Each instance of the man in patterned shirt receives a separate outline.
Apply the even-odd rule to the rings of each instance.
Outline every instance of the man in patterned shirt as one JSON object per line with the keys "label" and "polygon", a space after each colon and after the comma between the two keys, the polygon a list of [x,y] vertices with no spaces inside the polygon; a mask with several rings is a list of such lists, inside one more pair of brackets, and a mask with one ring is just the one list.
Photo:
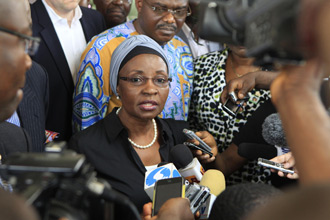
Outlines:
{"label": "man in patterned shirt", "polygon": [[186,16],[190,14],[190,9],[188,5],[188,0],[135,0],[138,13],[138,18],[107,30],[93,38],[89,43],[82,55],[74,96],[73,113],[74,129],[77,131],[84,129],[105,117],[114,107],[121,106],[120,97],[115,97],[110,88],[110,63],[112,54],[116,47],[130,35],[144,34],[152,38],[163,47],[171,64],[170,69],[170,76],[172,80],[170,92],[165,106],[159,117],[166,118],[172,118],[178,120],[187,120],[190,98],[192,90],[193,70],[192,56],[188,47],[180,38],[175,35],[181,28],[185,20]]}

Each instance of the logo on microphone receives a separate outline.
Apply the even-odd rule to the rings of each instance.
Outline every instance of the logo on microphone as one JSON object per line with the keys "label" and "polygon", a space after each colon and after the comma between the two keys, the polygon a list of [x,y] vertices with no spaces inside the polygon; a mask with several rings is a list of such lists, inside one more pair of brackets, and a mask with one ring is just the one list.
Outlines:
{"label": "logo on microphone", "polygon": [[169,178],[174,177],[179,177],[181,176],[177,170],[173,170],[172,176],[171,173],[171,169],[170,169],[167,167],[159,167],[157,168],[151,172],[150,173],[146,178],[145,184],[147,185],[145,186],[150,186],[154,185],[157,180]]}

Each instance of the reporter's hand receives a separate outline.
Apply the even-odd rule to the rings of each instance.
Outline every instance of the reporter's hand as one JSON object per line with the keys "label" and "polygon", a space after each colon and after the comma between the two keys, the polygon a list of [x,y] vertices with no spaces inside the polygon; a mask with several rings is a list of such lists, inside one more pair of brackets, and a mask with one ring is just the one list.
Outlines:
{"label": "reporter's hand", "polygon": [[183,198],[174,198],[167,200],[160,209],[157,215],[157,220],[170,220],[168,219],[175,220],[193,220],[194,216],[190,209],[190,204],[189,199]]}
{"label": "reporter's hand", "polygon": [[[210,147],[211,147],[211,151],[213,154],[213,156],[211,158],[209,154],[204,153],[200,150],[192,150],[194,156],[196,156],[200,162],[200,163],[205,164],[213,162],[215,160],[215,156],[218,154],[218,150],[216,142],[214,138],[209,132],[205,131],[199,131],[194,133],[199,137]],[[191,140],[191,142],[197,145],[199,145],[199,142],[196,140]]]}
{"label": "reporter's hand", "polygon": [[143,206],[143,212],[141,216],[142,220],[193,220],[194,216],[190,209],[190,204],[189,199],[183,198],[174,198],[167,200],[162,206],[158,212],[158,214],[152,217],[151,218],[152,208],[152,203],[148,203]]}
{"label": "reporter's hand", "polygon": [[141,215],[141,219],[143,220],[147,220],[156,219],[156,217],[152,218],[152,203],[150,202],[145,204],[144,203],[143,210]]}
{"label": "reporter's hand", "polygon": [[243,99],[249,91],[250,91],[255,87],[256,83],[256,78],[259,71],[258,72],[254,72],[248,73],[244,75],[241,77],[230,80],[226,85],[221,95],[220,100],[221,98],[221,103],[224,104],[227,99],[231,98],[234,103],[238,100],[234,100],[228,95],[234,92],[238,99]]}
{"label": "reporter's hand", "polygon": [[[152,220],[161,219],[157,217],[160,215],[153,216],[152,218],[152,203],[150,202],[148,203],[146,203],[143,207],[143,212],[141,215],[141,219],[144,220]],[[178,204],[182,203],[186,203],[186,201],[171,201],[168,203],[173,203],[173,205],[178,205]],[[169,204],[165,205],[164,203],[166,209],[172,210],[171,205],[172,207],[172,204]],[[200,215],[199,210],[195,215],[194,217],[195,219],[199,219]],[[187,212],[186,208],[184,208],[187,213],[185,214],[184,215],[189,218],[190,214],[188,210]],[[166,213],[164,214],[160,214],[165,216],[161,217],[165,219],[166,215],[165,215]],[[175,199],[181,200],[184,198],[176,198]],[[182,204],[182,206],[187,206],[184,204]],[[190,202],[189,205],[189,209],[190,211]],[[188,199],[183,199],[186,200]]]}
{"label": "reporter's hand", "polygon": [[298,179],[299,177],[298,171],[295,168],[295,160],[291,152],[284,154],[276,157],[270,160],[272,161],[283,164],[283,167],[287,169],[289,169],[293,168],[293,169],[295,173],[293,174],[286,174],[281,171],[276,170],[272,169],[270,170],[273,172],[277,172],[278,175],[282,177],[286,177],[290,179]]}

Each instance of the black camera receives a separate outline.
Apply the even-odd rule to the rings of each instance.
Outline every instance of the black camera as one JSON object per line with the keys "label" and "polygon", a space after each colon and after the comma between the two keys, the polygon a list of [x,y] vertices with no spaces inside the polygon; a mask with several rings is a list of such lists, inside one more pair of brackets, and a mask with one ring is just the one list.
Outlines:
{"label": "black camera", "polygon": [[199,34],[201,38],[218,42],[245,46],[247,50],[247,56],[256,57],[256,65],[263,65],[275,63],[275,62],[284,64],[291,63],[298,63],[303,59],[302,50],[297,32],[297,21],[300,10],[300,0],[232,0],[228,1],[214,0],[205,0],[200,3],[200,9]]}
{"label": "black camera", "polygon": [[30,205],[34,206],[43,220],[56,220],[63,217],[69,220],[81,220],[96,219],[95,213],[100,210],[105,214],[97,214],[97,219],[101,216],[105,219],[113,219],[114,213],[108,213],[103,207],[114,208],[110,204],[117,203],[128,207],[138,219],[140,219],[138,211],[132,202],[124,195],[112,189],[110,185],[104,180],[97,178],[94,169],[86,160],[85,156],[77,153],[71,150],[66,149],[66,142],[52,142],[46,146],[47,153],[15,153],[6,158],[6,159],[0,167],[0,176],[13,186],[14,192],[24,197]]}

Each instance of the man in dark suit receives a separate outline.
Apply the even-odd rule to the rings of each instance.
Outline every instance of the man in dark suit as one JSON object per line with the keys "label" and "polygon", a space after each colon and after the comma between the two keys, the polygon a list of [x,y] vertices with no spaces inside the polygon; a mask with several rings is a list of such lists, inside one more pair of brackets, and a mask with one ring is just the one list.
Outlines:
{"label": "man in dark suit", "polygon": [[33,152],[44,152],[46,118],[48,110],[49,89],[48,82],[48,75],[44,68],[34,61],[33,60],[32,66],[26,73],[26,82],[24,88],[23,87],[24,96],[21,102],[18,107],[17,111],[19,118],[21,127],[25,129],[31,138],[32,146],[29,150]]}
{"label": "man in dark suit", "polygon": [[[48,74],[44,68],[34,61],[32,61],[32,67],[25,73],[26,80],[23,89],[24,96],[16,111],[8,121],[16,125],[25,129],[26,130],[21,131],[17,129],[16,133],[19,134],[25,133],[22,139],[26,138],[26,132],[32,141],[29,145],[23,144],[28,142],[27,140],[23,140],[20,144],[14,145],[14,143],[18,143],[17,140],[12,140],[13,144],[9,144],[10,148],[20,146],[22,152],[44,152],[45,134],[46,117],[48,109],[49,89]],[[15,129],[2,124],[0,127],[0,136],[2,133],[3,137],[8,136],[7,143],[10,143],[10,137],[14,137],[18,139],[19,136],[10,135],[6,135],[7,130],[11,128],[11,133],[15,135]],[[26,0],[22,0],[25,4],[27,14],[30,28],[32,26],[32,22],[30,10],[30,4]],[[19,151],[14,148],[14,152]],[[3,146],[5,146],[3,142]]]}
{"label": "man in dark suit", "polygon": [[13,124],[5,121],[0,123],[0,150],[1,160],[3,160],[7,158],[10,154],[17,152],[30,152],[33,147],[31,140],[25,129],[24,129]]}
{"label": "man in dark suit", "polygon": [[28,39],[30,34],[29,23],[26,14],[21,15],[17,13],[13,13],[9,8],[14,7],[16,11],[23,10],[23,4],[21,3],[16,5],[16,2],[11,4],[7,1],[1,1],[0,14],[0,66],[0,122],[10,117],[15,111],[19,103],[23,97],[23,93],[22,89],[25,82],[25,73],[31,66],[31,59],[25,50],[25,46],[24,42],[31,43]]}
{"label": "man in dark suit", "polygon": [[[49,77],[49,109],[46,124],[46,129],[60,133],[58,140],[67,140],[71,137],[72,131],[72,99],[74,87],[74,77],[79,66],[81,53],[85,48],[87,42],[95,35],[105,30],[105,24],[103,16],[98,12],[94,10],[78,6],[79,0],[67,3],[63,3],[59,0],[39,0],[30,6],[33,25],[33,35],[41,38],[40,47],[33,59],[43,66],[47,70]],[[67,25],[69,32],[63,32],[59,26],[60,18],[68,20],[60,25]],[[75,46],[68,50],[68,39],[74,43],[86,41],[79,46]],[[74,33],[72,39],[68,37],[72,28],[77,27],[80,31]],[[54,17],[58,22],[54,23]],[[76,17],[79,13],[81,17]]]}
{"label": "man in dark suit", "polygon": [[[37,48],[38,39],[31,37],[32,33],[27,15],[25,14],[26,7],[23,0],[17,1],[0,0],[0,123],[9,117],[14,113],[23,97],[23,88],[25,81],[25,73],[30,68],[32,63],[29,55],[33,53]],[[28,139],[23,130],[16,126],[9,123],[3,122],[7,124],[7,128],[2,130],[8,134],[0,134],[0,153],[5,155],[11,151],[27,151],[27,149],[21,146],[29,146],[26,141]],[[8,204],[9,199],[2,196],[1,204],[0,205],[1,211],[6,210],[11,216],[16,213],[3,206],[3,203]],[[10,141],[9,135],[13,136],[14,143]]]}

